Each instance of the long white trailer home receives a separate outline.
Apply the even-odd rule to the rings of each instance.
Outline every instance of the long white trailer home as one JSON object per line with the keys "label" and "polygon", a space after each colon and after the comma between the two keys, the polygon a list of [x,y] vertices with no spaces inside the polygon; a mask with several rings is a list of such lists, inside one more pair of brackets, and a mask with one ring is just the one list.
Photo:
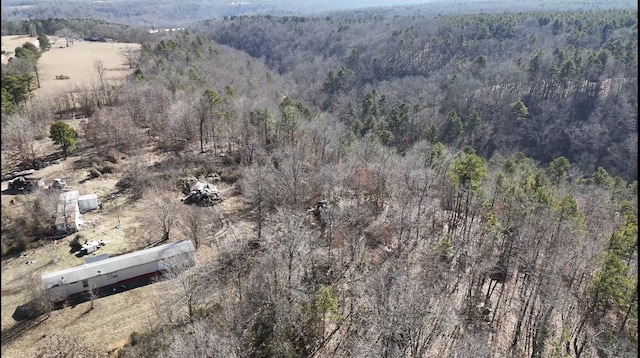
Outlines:
{"label": "long white trailer home", "polygon": [[88,293],[93,289],[103,290],[137,280],[160,274],[166,269],[167,262],[171,263],[178,262],[182,265],[195,265],[195,248],[191,240],[184,240],[126,254],[84,264],[84,265],[70,268],[42,275],[41,278],[43,287],[48,293],[51,301],[59,302],[76,295]]}

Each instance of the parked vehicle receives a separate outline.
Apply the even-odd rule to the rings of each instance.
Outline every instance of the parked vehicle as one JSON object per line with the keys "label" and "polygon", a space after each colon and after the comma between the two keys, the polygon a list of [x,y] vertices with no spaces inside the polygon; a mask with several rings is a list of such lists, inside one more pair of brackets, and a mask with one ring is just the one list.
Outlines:
{"label": "parked vehicle", "polygon": [[66,187],[66,183],[65,180],[59,178],[55,178],[57,179],[54,179],[51,185],[51,188],[58,189],[63,189]]}

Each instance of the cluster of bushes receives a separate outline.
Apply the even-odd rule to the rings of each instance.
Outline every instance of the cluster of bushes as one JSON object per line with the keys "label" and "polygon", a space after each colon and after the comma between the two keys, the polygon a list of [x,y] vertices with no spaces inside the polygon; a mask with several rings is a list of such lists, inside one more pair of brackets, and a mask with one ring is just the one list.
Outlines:
{"label": "cluster of bushes", "polygon": [[33,201],[25,204],[28,208],[24,212],[30,215],[14,215],[14,211],[2,205],[2,228],[1,257],[18,254],[34,247],[40,246],[42,243],[40,240],[55,233],[55,228],[46,211],[43,207],[41,199],[37,198]]}

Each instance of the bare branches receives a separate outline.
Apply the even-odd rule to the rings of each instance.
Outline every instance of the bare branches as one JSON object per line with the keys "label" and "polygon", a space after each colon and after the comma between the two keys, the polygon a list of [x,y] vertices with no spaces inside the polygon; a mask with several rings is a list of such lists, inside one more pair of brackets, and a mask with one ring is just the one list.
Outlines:
{"label": "bare branches", "polygon": [[99,77],[100,84],[102,89],[106,88],[105,87],[105,77],[104,79],[106,69],[103,61],[98,59],[99,60],[95,60],[94,65],[94,67]]}

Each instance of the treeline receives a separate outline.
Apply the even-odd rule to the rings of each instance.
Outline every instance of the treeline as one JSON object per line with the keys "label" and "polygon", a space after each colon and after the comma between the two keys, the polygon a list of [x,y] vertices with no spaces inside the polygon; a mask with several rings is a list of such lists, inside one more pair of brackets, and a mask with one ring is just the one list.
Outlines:
{"label": "treeline", "polygon": [[[313,1],[303,2],[287,0],[275,0],[264,3],[247,1],[229,2],[194,0],[176,2],[171,0],[151,1],[147,0],[99,2],[89,2],[81,0],[41,0],[36,3],[20,0],[4,0],[2,4],[2,21],[29,20],[33,19],[62,18],[68,19],[87,18],[100,20],[139,27],[184,27],[199,21],[234,16],[266,14],[277,15],[294,15],[312,16],[316,14],[338,14],[346,10],[363,9],[405,15],[418,11],[442,14],[514,12],[514,4],[508,1],[498,0],[481,1],[471,0],[452,1],[444,0],[436,0],[421,4],[417,1],[404,0],[400,1]],[[637,8],[637,4],[624,0],[594,1],[566,0],[543,2],[536,0],[520,0],[517,5],[517,11],[530,11],[542,8],[550,11],[620,9]]]}
{"label": "treeline", "polygon": [[232,4],[216,1],[206,1],[196,0],[179,2],[163,0],[159,1],[139,0],[128,2],[89,2],[78,0],[69,0],[65,1],[40,1],[36,4],[25,6],[15,1],[7,1],[2,3],[2,21],[24,21],[36,19],[56,18],[73,19],[92,19],[138,27],[183,27],[193,22],[211,18],[221,18],[225,15],[231,15],[251,14],[282,11],[278,6],[272,3],[264,4],[247,2],[238,4]]}
{"label": "treeline", "polygon": [[1,28],[2,36],[15,35],[28,35],[34,37],[41,35],[56,36],[73,40],[82,39],[88,37],[101,37],[110,38],[119,42],[130,42],[141,43],[150,35],[146,29],[133,27],[97,19],[79,18],[56,18],[46,17],[48,18],[24,20],[2,21]]}
{"label": "treeline", "polygon": [[[495,14],[433,15],[417,12],[410,16],[386,16],[377,11],[362,11],[327,17],[308,17],[240,16],[221,21],[211,20],[198,25],[194,30],[214,40],[243,50],[257,58],[263,58],[269,67],[297,84],[301,98],[337,116],[359,136],[370,132],[402,151],[417,140],[429,137],[456,146],[473,145],[485,159],[496,153],[508,154],[518,150],[546,164],[558,156],[565,156],[584,171],[593,171],[599,166],[628,179],[637,179],[637,127],[635,119],[637,111],[637,10],[603,10],[558,12],[540,11]],[[517,104],[527,110],[522,117],[513,113],[512,108]],[[472,117],[472,125],[464,125]]]}
{"label": "treeline", "polygon": [[1,91],[2,89],[2,122],[4,123],[6,116],[11,115],[19,111],[20,106],[30,99],[34,90],[40,87],[40,74],[38,62],[42,53],[50,49],[51,45],[46,35],[40,35],[38,38],[39,48],[31,42],[27,42],[15,49],[15,55],[10,59],[6,65],[2,64],[1,70],[2,78]]}

